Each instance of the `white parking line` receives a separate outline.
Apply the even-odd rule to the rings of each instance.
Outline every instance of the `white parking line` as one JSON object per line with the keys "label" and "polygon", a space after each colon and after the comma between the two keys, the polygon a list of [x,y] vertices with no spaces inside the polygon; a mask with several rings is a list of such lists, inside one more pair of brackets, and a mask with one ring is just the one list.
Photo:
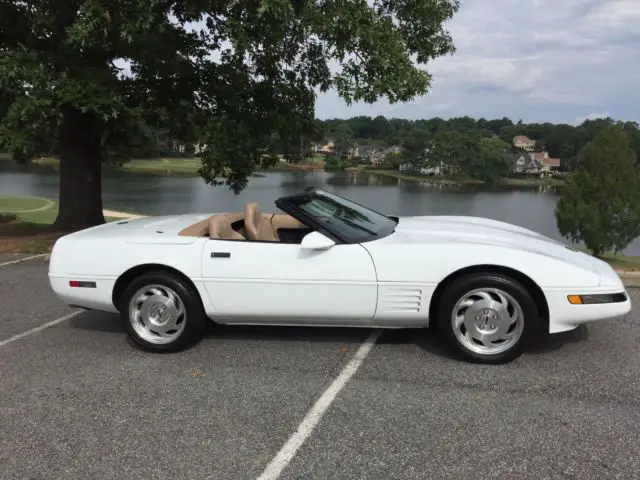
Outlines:
{"label": "white parking line", "polygon": [[382,332],[378,330],[373,332],[361,346],[352,358],[307,414],[298,428],[268,465],[257,480],[274,480],[278,478],[284,468],[291,462],[297,451],[319,423],[323,415],[333,402],[341,390],[348,382],[361,365],[380,336]]}
{"label": "white parking line", "polygon": [[38,258],[44,257],[50,254],[39,254],[37,255],[36,255],[11,261],[2,263],[0,263],[0,267],[19,263]]}
{"label": "white parking line", "polygon": [[13,342],[19,339],[38,332],[70,319],[78,315],[85,310],[79,310],[72,313],[49,322],[42,325],[21,333],[13,336],[5,340],[0,341],[0,347],[4,346]]}

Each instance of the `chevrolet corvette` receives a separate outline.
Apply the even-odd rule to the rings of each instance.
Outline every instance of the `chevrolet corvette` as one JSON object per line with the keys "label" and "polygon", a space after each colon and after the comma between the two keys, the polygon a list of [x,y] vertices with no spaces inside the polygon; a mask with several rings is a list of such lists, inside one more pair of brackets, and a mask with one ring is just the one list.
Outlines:
{"label": "chevrolet corvette", "polygon": [[171,215],[121,220],[64,235],[53,245],[48,274],[53,292],[68,305],[119,314],[128,335],[138,347],[151,352],[177,352],[201,340],[208,323],[263,325],[434,329],[464,360],[482,363],[510,362],[549,334],[571,330],[584,323],[621,317],[631,310],[630,299],[618,275],[607,263],[533,231],[507,223],[478,217],[452,216],[392,216],[378,212],[318,187],[276,199],[277,212],[263,212],[258,204],[249,201],[242,212]]}

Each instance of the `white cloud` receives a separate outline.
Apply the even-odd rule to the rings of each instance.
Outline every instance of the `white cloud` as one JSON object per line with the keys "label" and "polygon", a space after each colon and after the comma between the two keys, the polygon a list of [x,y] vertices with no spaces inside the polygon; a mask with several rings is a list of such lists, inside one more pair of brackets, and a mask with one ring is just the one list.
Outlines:
{"label": "white cloud", "polygon": [[461,116],[509,117],[526,121],[548,121],[574,123],[578,118],[586,118],[596,112],[607,112],[612,117],[627,120],[639,120],[640,96],[635,92],[640,81],[640,35],[637,25],[640,20],[640,0],[463,0],[460,10],[448,26],[458,50],[454,55],[436,59],[426,67],[434,77],[431,91],[425,96],[406,104],[389,105],[385,100],[372,106],[359,104],[348,107],[333,93],[318,96],[317,113],[319,118],[346,117],[357,115],[381,115],[413,118]]}
{"label": "white cloud", "polygon": [[595,112],[587,115],[576,118],[574,123],[576,124],[580,124],[587,120],[592,120],[610,117],[611,116],[609,112]]}

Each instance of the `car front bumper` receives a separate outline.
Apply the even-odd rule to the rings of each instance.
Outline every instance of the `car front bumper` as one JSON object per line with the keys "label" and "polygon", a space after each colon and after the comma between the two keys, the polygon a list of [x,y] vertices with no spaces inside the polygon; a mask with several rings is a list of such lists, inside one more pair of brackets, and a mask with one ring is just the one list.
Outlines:
{"label": "car front bumper", "polygon": [[[630,297],[624,288],[619,287],[610,289],[577,289],[544,291],[549,307],[549,333],[557,333],[574,329],[580,325],[597,321],[623,317],[630,312],[632,306]],[[575,297],[582,297],[579,304]]]}

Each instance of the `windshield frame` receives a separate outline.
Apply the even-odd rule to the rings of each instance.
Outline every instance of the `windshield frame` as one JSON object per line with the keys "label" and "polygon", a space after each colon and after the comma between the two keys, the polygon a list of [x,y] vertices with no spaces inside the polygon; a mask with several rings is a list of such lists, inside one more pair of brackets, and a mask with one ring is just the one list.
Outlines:
{"label": "windshield frame", "polygon": [[[355,244],[367,242],[383,238],[394,232],[399,218],[386,215],[353,201],[331,192],[312,187],[302,192],[277,199],[275,203],[277,207],[306,225],[316,230],[340,244]],[[352,234],[346,234],[340,229],[334,228],[330,222],[325,222],[299,206],[302,202],[306,203],[315,199],[325,202],[330,202],[374,219],[374,223],[379,225],[375,230],[367,232],[361,225],[362,234],[358,235]]]}

